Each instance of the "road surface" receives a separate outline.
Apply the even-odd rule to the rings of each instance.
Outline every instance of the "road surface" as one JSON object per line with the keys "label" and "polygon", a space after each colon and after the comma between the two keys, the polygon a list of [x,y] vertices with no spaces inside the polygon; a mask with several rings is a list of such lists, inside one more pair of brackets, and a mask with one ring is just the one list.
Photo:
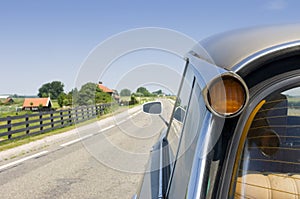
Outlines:
{"label": "road surface", "polygon": [[[80,198],[98,199],[99,198],[130,198],[137,190],[145,169],[151,148],[160,136],[160,131],[166,126],[158,116],[154,116],[143,113],[138,107],[131,113],[120,114],[114,117],[78,128],[78,133],[72,133],[68,136],[63,136],[59,139],[55,139],[45,142],[37,148],[19,152],[24,154],[15,154],[16,158],[8,157],[4,158],[0,163],[0,181],[1,199],[27,199]],[[164,108],[166,111],[162,115],[168,119],[172,109],[172,103],[168,100],[163,100]]]}

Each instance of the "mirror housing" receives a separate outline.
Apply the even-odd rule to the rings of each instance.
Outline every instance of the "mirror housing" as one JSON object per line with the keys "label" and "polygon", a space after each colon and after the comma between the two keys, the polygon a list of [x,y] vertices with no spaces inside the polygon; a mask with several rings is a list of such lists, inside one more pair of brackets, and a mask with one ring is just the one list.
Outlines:
{"label": "mirror housing", "polygon": [[160,115],[162,112],[162,103],[158,101],[154,102],[151,102],[143,104],[143,112],[155,115]]}
{"label": "mirror housing", "polygon": [[174,115],[174,119],[182,123],[183,123],[185,115],[185,111],[186,112],[182,107],[178,106],[175,110]]}

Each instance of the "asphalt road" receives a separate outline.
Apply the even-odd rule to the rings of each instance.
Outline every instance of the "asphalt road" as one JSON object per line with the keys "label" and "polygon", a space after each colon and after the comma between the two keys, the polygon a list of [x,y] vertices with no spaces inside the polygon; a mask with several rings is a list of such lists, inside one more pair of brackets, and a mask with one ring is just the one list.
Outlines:
{"label": "asphalt road", "polygon": [[[45,143],[34,149],[28,149],[23,155],[17,154],[15,158],[7,158],[0,163],[0,199],[8,199],[18,198],[27,199],[79,198],[130,198],[137,190],[142,177],[145,170],[151,148],[160,136],[160,131],[166,126],[158,116],[154,116],[143,113],[137,107],[135,112],[120,114],[105,121],[97,122],[77,129],[79,133],[72,133],[68,136],[63,136],[59,139],[54,139]],[[172,106],[169,100],[163,100],[165,110],[163,115],[166,119],[171,114]]]}

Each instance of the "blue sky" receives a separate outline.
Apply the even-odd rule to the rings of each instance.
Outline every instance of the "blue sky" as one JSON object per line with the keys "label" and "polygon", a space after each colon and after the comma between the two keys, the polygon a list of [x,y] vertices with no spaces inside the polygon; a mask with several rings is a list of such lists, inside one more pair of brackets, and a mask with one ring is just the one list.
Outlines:
{"label": "blue sky", "polygon": [[[200,40],[213,34],[233,29],[251,26],[270,24],[293,23],[300,22],[300,16],[299,12],[300,2],[296,0],[255,0],[247,1],[243,0],[235,1],[181,1],[153,0],[149,1],[127,0],[94,1],[90,0],[83,1],[69,0],[28,0],[24,1],[8,0],[0,0],[0,65],[1,69],[0,88],[0,93],[37,94],[37,90],[43,84],[55,80],[62,81],[65,85],[65,90],[68,91],[73,88],[75,79],[81,65],[91,50],[101,42],[111,36],[130,29],[146,27],[159,27],[173,29],[183,33],[195,39]],[[107,82],[107,86],[113,86],[111,82]]]}

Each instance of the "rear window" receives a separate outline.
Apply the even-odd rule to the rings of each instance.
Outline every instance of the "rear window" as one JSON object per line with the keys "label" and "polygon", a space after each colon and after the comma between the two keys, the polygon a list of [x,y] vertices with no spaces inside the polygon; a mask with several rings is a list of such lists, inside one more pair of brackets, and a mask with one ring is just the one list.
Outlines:
{"label": "rear window", "polygon": [[234,198],[286,198],[300,198],[300,88],[298,87],[281,92],[274,92],[263,100],[249,128],[241,159],[239,166],[238,175],[235,181],[236,188]]}

